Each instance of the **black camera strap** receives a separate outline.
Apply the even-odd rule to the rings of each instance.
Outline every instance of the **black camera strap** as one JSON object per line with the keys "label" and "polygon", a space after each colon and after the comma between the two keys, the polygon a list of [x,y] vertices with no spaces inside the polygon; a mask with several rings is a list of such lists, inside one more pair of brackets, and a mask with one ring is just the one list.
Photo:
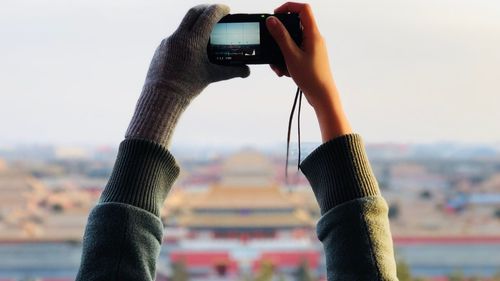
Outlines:
{"label": "black camera strap", "polygon": [[300,142],[300,122],[301,102],[303,93],[301,89],[297,87],[296,93],[293,104],[289,119],[288,129],[287,140],[286,164],[285,169],[285,180],[287,185],[288,183],[288,169],[289,147],[290,141],[291,127],[294,113],[297,103],[297,99],[299,104],[298,107],[298,116],[297,120],[298,136],[298,155],[297,170],[301,169],[300,168],[301,153]]}

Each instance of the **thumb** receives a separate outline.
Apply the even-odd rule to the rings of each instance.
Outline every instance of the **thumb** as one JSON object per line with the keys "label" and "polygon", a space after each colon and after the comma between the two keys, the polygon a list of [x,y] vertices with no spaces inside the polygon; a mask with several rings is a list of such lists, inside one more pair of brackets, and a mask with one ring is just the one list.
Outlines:
{"label": "thumb", "polygon": [[266,25],[271,35],[274,39],[278,45],[285,59],[286,62],[290,57],[294,57],[300,50],[293,39],[291,37],[289,33],[279,19],[273,16],[271,16],[266,19]]}

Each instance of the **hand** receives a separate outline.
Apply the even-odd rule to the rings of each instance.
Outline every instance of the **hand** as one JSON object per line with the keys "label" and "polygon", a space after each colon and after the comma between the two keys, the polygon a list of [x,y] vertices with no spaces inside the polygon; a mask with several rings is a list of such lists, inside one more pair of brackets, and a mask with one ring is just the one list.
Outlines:
{"label": "hand", "polygon": [[197,95],[210,83],[237,77],[247,77],[250,73],[248,66],[224,66],[213,64],[208,60],[207,51],[206,52],[210,34],[215,24],[223,17],[229,13],[229,7],[225,5],[216,4],[214,5],[200,5],[192,8],[188,11],[177,30],[169,37],[162,40],[153,57],[146,79],[145,86],[153,85],[160,86],[164,85],[178,88],[186,98],[191,98]]}
{"label": "hand", "polygon": [[154,141],[168,148],[172,134],[179,117],[192,100],[207,86],[211,83],[236,77],[247,77],[250,73],[248,66],[223,66],[210,63],[206,50],[210,34],[214,26],[221,18],[229,13],[229,8],[224,5],[201,5],[191,8],[185,16],[177,30],[169,37],[163,40],[156,50],[150,65],[141,95],[137,104],[136,109],[125,136],[127,138],[136,138]]}
{"label": "hand", "polygon": [[303,27],[303,38],[301,47],[297,46],[284,26],[276,17],[268,17],[265,24],[280,48],[285,60],[286,66],[286,70],[273,65],[270,66],[276,73],[280,77],[284,75],[291,77],[304,93],[309,103],[315,110],[318,119],[324,142],[341,135],[347,134],[353,132],[342,109],[339,95],[330,68],[326,45],[317,27],[310,5],[298,3],[288,2],[274,10],[275,13],[284,13],[289,12],[298,13]]}

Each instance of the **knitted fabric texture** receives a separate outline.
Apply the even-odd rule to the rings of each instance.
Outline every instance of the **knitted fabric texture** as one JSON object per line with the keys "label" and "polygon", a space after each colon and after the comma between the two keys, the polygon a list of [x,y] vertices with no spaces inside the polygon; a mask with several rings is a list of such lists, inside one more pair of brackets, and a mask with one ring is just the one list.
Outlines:
{"label": "knitted fabric texture", "polygon": [[108,202],[129,204],[140,208],[150,212],[156,216],[160,216],[160,210],[167,195],[176,178],[178,177],[180,170],[179,166],[170,152],[160,145],[152,141],[147,140],[129,139],[123,141],[120,146],[117,158],[110,178],[100,198],[99,203],[108,203]]}
{"label": "knitted fabric texture", "polygon": [[[311,185],[321,210],[321,214],[325,213],[336,206],[345,202],[358,198],[380,195],[379,187],[365,151],[361,136],[357,134],[349,134],[335,138],[323,144],[306,157],[299,167],[308,180]],[[310,178],[309,175],[316,175]]]}

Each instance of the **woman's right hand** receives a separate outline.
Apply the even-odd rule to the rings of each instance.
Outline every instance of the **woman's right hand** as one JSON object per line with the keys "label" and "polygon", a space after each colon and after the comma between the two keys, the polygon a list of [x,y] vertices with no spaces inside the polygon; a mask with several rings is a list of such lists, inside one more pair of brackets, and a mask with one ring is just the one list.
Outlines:
{"label": "woman's right hand", "polygon": [[335,85],[330,68],[326,45],[317,27],[310,5],[307,4],[288,2],[274,10],[275,13],[285,13],[287,12],[298,13],[303,27],[303,38],[301,47],[297,46],[286,29],[276,17],[269,17],[266,22],[267,27],[273,37],[279,46],[283,54],[286,64],[286,69],[282,69],[274,65],[271,66],[278,76],[290,76],[305,94],[310,104],[314,107],[330,98],[327,93],[335,90]]}
{"label": "woman's right hand", "polygon": [[326,45],[317,27],[310,5],[299,3],[288,2],[274,10],[275,13],[285,13],[290,12],[299,14],[300,20],[303,27],[303,38],[301,47],[297,46],[284,26],[276,17],[268,17],[265,24],[280,48],[286,64],[286,69],[282,69],[274,65],[270,65],[279,77],[285,75],[291,77],[297,85],[304,93],[309,103],[314,109],[316,113],[324,142],[336,137],[353,132],[342,109],[339,94],[337,89],[330,69],[328,55]]}

